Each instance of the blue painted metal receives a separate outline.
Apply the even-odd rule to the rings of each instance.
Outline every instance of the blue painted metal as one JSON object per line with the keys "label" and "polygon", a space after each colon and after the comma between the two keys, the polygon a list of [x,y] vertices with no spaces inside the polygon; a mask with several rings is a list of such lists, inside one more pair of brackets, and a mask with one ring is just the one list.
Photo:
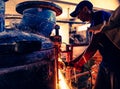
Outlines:
{"label": "blue painted metal", "polygon": [[47,37],[49,37],[52,31],[53,30],[56,23],[56,16],[60,15],[62,12],[62,11],[61,7],[60,7],[55,4],[49,2],[37,1],[25,1],[27,2],[23,2],[17,5],[16,7],[16,11],[24,16],[23,17],[23,18],[19,26],[18,25],[19,29],[20,30],[34,33],[38,33],[43,35]]}
{"label": "blue painted metal", "polygon": [[23,18],[19,26],[19,30],[20,30],[28,32],[38,33],[43,35],[47,37],[49,37],[53,29],[56,22],[56,18],[54,17],[56,17],[53,11],[45,9],[39,8],[32,8],[25,10],[23,14]]}
{"label": "blue painted metal", "polygon": [[[17,29],[6,30],[0,33],[0,69],[1,67],[0,74],[0,89],[55,89],[55,77],[54,72],[55,74],[54,65],[54,58],[55,60],[54,54],[55,56],[54,49],[55,51],[53,42],[48,38],[53,28],[56,23],[56,16],[60,15],[61,12],[58,12],[62,10],[60,9],[58,9],[55,4],[50,5],[47,3],[46,2],[41,4],[44,8],[40,7],[42,8],[39,7],[38,2],[36,5],[36,0],[34,5],[32,1],[33,8],[31,5],[26,4],[28,5],[26,6],[24,2],[22,4],[19,4],[20,6],[18,10],[18,11],[22,9],[23,11],[23,17]],[[25,7],[23,10],[22,7],[25,6]],[[48,4],[47,6],[45,5]]]}
{"label": "blue painted metal", "polygon": [[5,22],[4,19],[5,7],[5,2],[2,0],[0,0],[0,32],[4,31],[4,26]]}

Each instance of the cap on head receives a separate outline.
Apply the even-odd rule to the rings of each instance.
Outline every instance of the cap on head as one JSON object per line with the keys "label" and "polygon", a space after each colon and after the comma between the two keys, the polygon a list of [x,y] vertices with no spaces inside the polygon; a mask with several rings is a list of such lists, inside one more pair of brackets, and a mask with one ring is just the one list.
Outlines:
{"label": "cap on head", "polygon": [[75,9],[70,15],[73,17],[74,17],[78,16],[80,10],[83,9],[86,5],[90,11],[91,10],[93,9],[93,5],[90,1],[86,0],[85,0],[83,1],[82,1],[77,5]]}

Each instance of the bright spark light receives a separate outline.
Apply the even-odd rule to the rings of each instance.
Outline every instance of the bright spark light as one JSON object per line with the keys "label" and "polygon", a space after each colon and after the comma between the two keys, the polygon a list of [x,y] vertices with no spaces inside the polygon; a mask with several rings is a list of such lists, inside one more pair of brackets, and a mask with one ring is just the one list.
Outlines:
{"label": "bright spark light", "polygon": [[62,73],[60,69],[58,70],[59,74],[59,88],[62,89],[70,89],[70,88],[67,84],[65,78]]}

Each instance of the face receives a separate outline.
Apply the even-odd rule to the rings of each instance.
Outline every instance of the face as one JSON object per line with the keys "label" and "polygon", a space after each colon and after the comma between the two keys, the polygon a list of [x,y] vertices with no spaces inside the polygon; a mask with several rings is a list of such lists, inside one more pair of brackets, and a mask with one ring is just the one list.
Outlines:
{"label": "face", "polygon": [[86,9],[85,11],[84,7],[79,13],[77,17],[82,21],[90,21],[91,17],[91,15],[90,11]]}

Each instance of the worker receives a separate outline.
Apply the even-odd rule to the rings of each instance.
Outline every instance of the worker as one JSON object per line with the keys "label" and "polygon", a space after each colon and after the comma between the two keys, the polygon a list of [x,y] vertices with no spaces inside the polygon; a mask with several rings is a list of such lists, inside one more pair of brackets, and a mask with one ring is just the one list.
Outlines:
{"label": "worker", "polygon": [[[95,11],[93,9],[93,5],[90,1],[86,0],[82,1],[76,6],[76,7],[74,11],[70,14],[72,17],[76,17],[81,20],[81,21],[86,22],[86,21],[90,23],[90,27],[91,27],[93,28],[89,28],[87,31],[87,36],[89,36],[88,39],[85,41],[87,42],[91,40],[87,40],[90,39],[91,39],[91,38],[93,31],[98,30],[106,23],[104,22],[108,22],[109,18],[111,15],[111,13],[103,10]],[[96,27],[97,25],[97,29],[92,27]]]}
{"label": "worker", "polygon": [[98,33],[94,35],[93,36],[92,40],[90,44],[86,50],[84,52],[82,56],[81,55],[76,58],[77,59],[79,59],[79,61],[72,63],[73,62],[69,63],[76,68],[78,68],[80,70],[83,65],[94,55],[97,49],[99,50],[102,56],[102,62],[100,64],[98,73],[96,83],[94,89],[119,89],[120,87],[120,70],[118,69],[120,66],[120,54],[119,56],[120,52],[120,37],[119,39],[120,33],[120,5],[113,13],[111,16],[109,21],[108,24],[103,27],[101,32]]}

